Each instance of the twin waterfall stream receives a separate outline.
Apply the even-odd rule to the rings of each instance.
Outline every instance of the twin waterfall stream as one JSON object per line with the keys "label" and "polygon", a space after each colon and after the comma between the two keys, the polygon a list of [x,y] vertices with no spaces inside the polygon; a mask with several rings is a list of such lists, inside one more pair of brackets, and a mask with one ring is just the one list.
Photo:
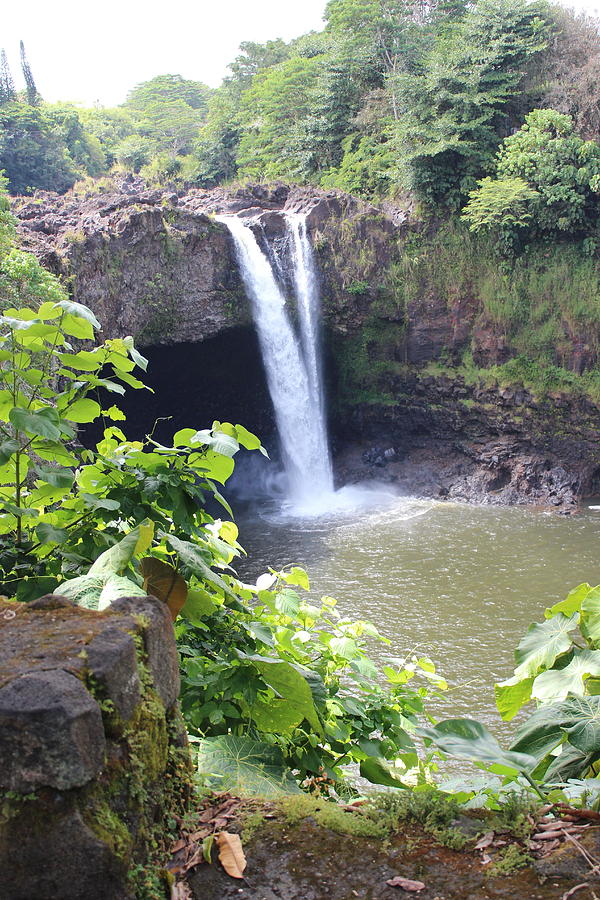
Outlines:
{"label": "twin waterfall stream", "polygon": [[304,215],[284,214],[293,288],[297,307],[297,327],[289,313],[282,279],[260,245],[251,227],[235,215],[217,217],[229,230],[232,236],[242,279],[251,304],[274,410],[288,486],[287,491],[289,503],[301,508],[317,499],[321,505],[324,498],[333,494],[333,475],[327,435],[320,344],[320,304],[315,264]]}

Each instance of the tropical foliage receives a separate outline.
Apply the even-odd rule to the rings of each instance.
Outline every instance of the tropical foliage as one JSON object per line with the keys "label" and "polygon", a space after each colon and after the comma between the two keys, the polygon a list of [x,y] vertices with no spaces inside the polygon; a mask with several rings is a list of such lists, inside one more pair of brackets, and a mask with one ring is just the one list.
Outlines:
{"label": "tropical foliage", "polygon": [[471,760],[497,778],[481,781],[475,790],[465,794],[467,799],[497,803],[500,796],[508,791],[531,789],[544,800],[563,801],[579,798],[586,789],[582,782],[589,781],[588,798],[598,795],[598,767],[600,757],[600,588],[584,583],[572,590],[565,599],[546,610],[544,622],[531,624],[515,652],[516,666],[513,677],[496,685],[496,698],[498,709],[503,719],[510,720],[531,700],[537,701],[538,707],[517,729],[509,748],[505,750],[481,723],[467,719],[449,719],[421,732],[422,736],[445,754]]}

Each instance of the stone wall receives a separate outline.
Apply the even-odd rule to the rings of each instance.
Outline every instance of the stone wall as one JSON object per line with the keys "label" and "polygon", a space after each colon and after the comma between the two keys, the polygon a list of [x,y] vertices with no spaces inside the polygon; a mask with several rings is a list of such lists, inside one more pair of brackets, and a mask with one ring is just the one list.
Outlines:
{"label": "stone wall", "polygon": [[184,814],[190,798],[190,759],[185,730],[178,706],[179,682],[178,656],[168,607],[152,597],[119,599],[102,613],[81,609],[65,599],[49,596],[28,604],[0,601],[0,900],[130,900],[135,897],[168,897],[168,877],[163,869],[176,817]]}

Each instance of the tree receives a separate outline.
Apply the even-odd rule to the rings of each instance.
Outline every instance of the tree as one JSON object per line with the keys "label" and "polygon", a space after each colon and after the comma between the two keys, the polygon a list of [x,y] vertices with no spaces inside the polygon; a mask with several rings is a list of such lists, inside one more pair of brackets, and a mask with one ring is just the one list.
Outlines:
{"label": "tree", "polygon": [[198,112],[201,120],[206,114],[208,99],[212,90],[200,82],[185,79],[179,74],[167,74],[157,76],[134,87],[127,96],[124,106],[143,115],[148,107],[156,103],[171,103],[181,101]]}
{"label": "tree", "polygon": [[20,194],[26,194],[37,188],[61,193],[69,189],[75,182],[79,173],[69,154],[63,138],[56,132],[52,118],[40,108],[18,103],[11,103],[0,106],[0,170],[4,169],[9,180],[10,192]]}
{"label": "tree", "polygon": [[246,89],[250,84],[254,76],[264,70],[280,63],[290,55],[290,48],[282,39],[276,39],[262,44],[254,42],[242,42],[238,48],[242,51],[228,67],[232,73],[232,79],[240,89]]}
{"label": "tree", "polygon": [[237,155],[242,132],[240,92],[231,81],[226,80],[214,93],[210,99],[207,118],[199,133],[192,155],[188,159],[187,169],[190,182],[202,187],[210,187],[234,177],[237,173]]}
{"label": "tree", "polygon": [[26,87],[26,91],[27,103],[33,106],[38,105],[41,99],[34,81],[30,66],[26,56],[25,49],[23,41],[20,41],[20,55],[22,72]]}
{"label": "tree", "polygon": [[415,71],[392,76],[390,80],[400,115],[395,130],[395,141],[399,156],[399,174],[402,181],[424,199],[456,206],[475,185],[476,179],[491,168],[495,151],[509,124],[510,103],[518,94],[528,65],[545,48],[549,31],[549,20],[543,5],[536,3],[525,5],[518,0],[482,0],[461,20],[452,23],[436,34],[434,45],[424,55]]}
{"label": "tree", "polygon": [[86,131],[80,115],[80,110],[68,104],[44,104],[44,112],[51,122],[53,133],[59,137],[64,143],[71,159],[83,175],[98,176],[107,170],[106,159],[99,140],[96,136]]}
{"label": "tree", "polygon": [[[507,232],[526,227],[530,238],[541,236],[566,234],[583,237],[594,231],[598,222],[598,197],[600,193],[600,147],[594,141],[585,141],[574,133],[573,121],[566,115],[547,109],[531,111],[520,130],[505,139],[498,153],[496,179],[484,178],[465,208],[464,216],[471,224],[472,230],[502,228]],[[502,222],[502,210],[513,217]],[[511,192],[514,205],[509,213]]]}
{"label": "tree", "polygon": [[499,242],[504,249],[513,249],[519,231],[528,227],[533,219],[532,202],[540,196],[522,177],[507,177],[495,179],[488,177],[479,182],[478,189],[469,193],[470,199],[463,212],[462,218],[469,223],[471,232],[486,231],[498,237]]}
{"label": "tree", "polygon": [[0,53],[0,105],[16,101],[16,92],[6,53],[3,48]]}

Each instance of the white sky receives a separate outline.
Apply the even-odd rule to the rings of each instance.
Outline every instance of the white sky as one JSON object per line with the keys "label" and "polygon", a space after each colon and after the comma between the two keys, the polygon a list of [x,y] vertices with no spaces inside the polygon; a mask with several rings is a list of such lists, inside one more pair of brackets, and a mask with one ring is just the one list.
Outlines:
{"label": "white sky", "polygon": [[[159,74],[171,73],[217,86],[227,73],[226,66],[236,57],[239,43],[246,40],[262,42],[279,37],[288,40],[308,31],[321,29],[326,0],[164,0],[64,0],[31,0],[18,4],[4,0],[7,6],[1,14],[0,46],[5,48],[17,89],[22,87],[18,41],[23,40],[38,89],[47,101],[68,100],[90,105],[97,101],[107,106],[122,103],[127,91],[136,84]],[[565,4],[591,13],[600,9],[600,0],[565,0]]]}

